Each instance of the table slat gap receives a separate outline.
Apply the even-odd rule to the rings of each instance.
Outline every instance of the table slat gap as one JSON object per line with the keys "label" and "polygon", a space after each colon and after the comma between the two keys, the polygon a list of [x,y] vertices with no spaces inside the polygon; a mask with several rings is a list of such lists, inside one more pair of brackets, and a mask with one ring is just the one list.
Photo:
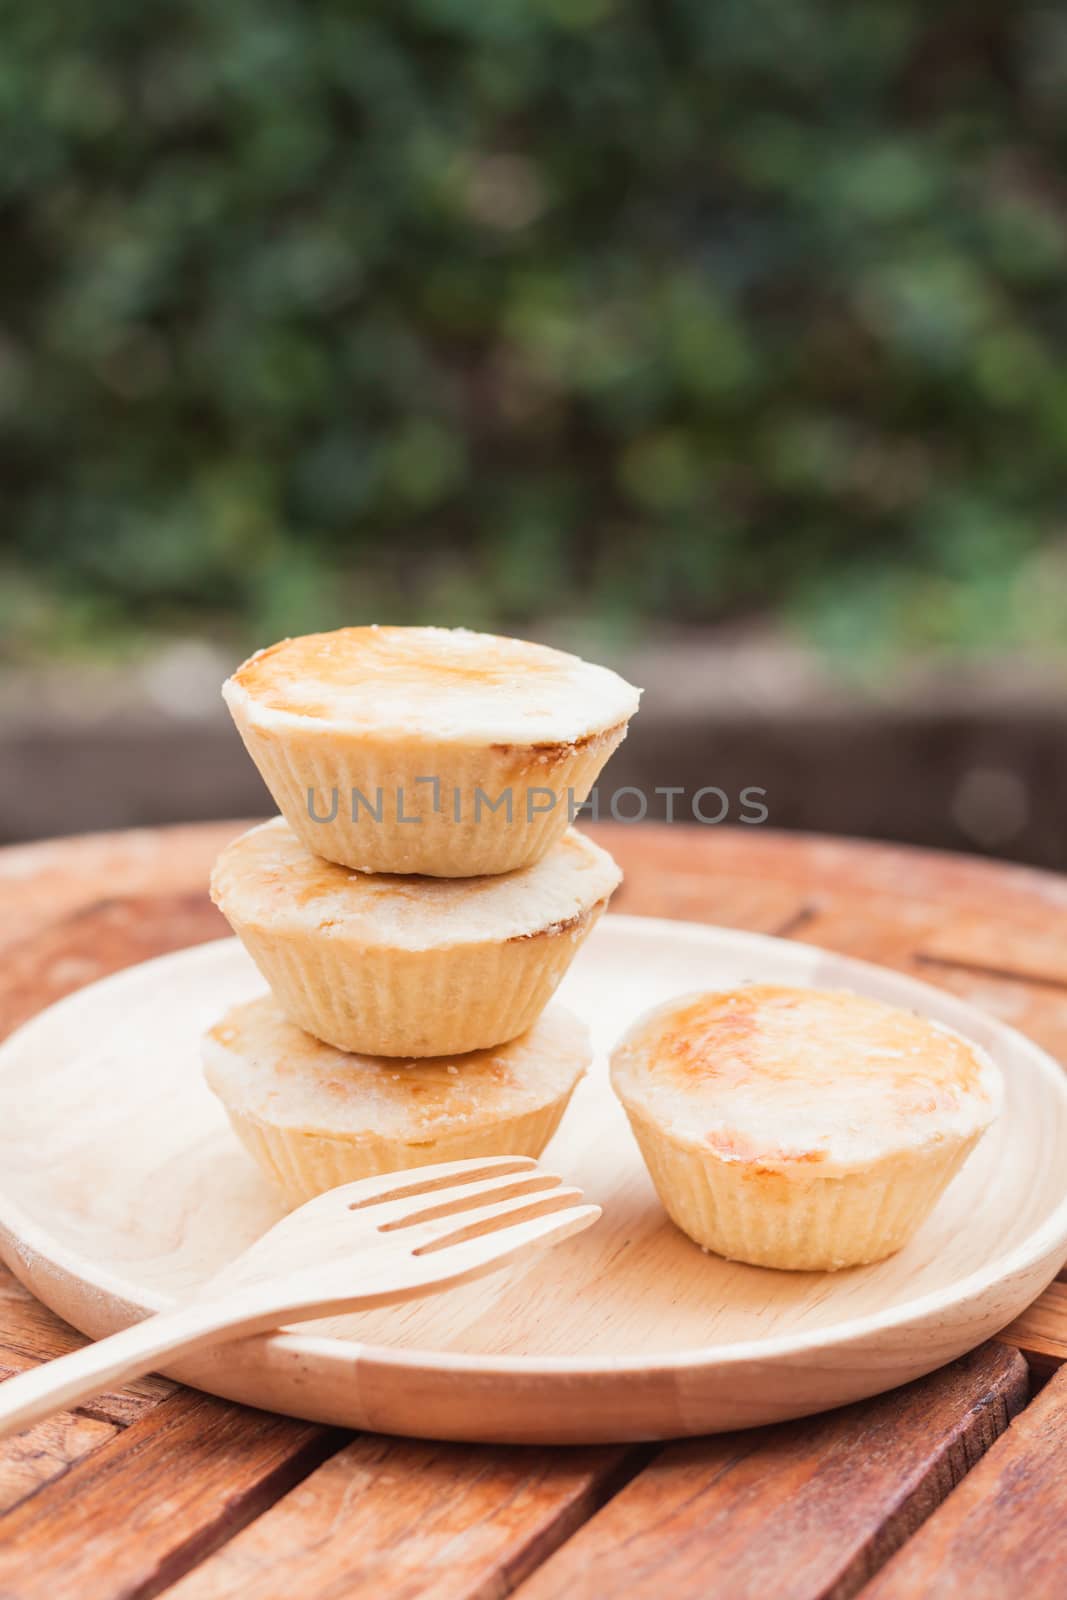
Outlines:
{"label": "table slat gap", "polygon": [[1067,1562],[1067,1524],[1063,1518],[1062,1469],[1067,1447],[1067,1369],[1062,1369],[1045,1386],[915,1535],[862,1591],[862,1600],[914,1600],[914,1596],[965,1595],[970,1600],[1000,1600],[1009,1595],[1025,1596],[1025,1600],[1062,1600]]}
{"label": "table slat gap", "polygon": [[[85,1346],[86,1338],[36,1300],[5,1267],[0,1266],[0,1373],[13,1373]],[[116,1390],[109,1391],[78,1410],[83,1414],[124,1427],[176,1392],[179,1385],[159,1375],[146,1375]]]}
{"label": "table slat gap", "polygon": [[347,1441],[344,1432],[256,1411],[185,1390],[174,1393],[0,1519],[0,1594],[18,1595],[18,1600],[51,1600],[58,1593],[76,1594],[82,1600],[149,1600],[208,1556]]}
{"label": "table slat gap", "polygon": [[821,910],[821,905],[809,902],[800,905],[794,913],[772,930],[775,937],[797,939],[804,943],[807,930],[816,920]]}
{"label": "table slat gap", "polygon": [[1047,1375],[1067,1361],[1067,1282],[1060,1279],[1051,1284],[1040,1297],[998,1335],[1000,1340],[1019,1349],[1039,1373]]}
{"label": "table slat gap", "polygon": [[[71,1415],[84,1417],[112,1425],[115,1429],[127,1427],[177,1391],[178,1386],[165,1379],[152,1376],[137,1380],[120,1390],[108,1390],[72,1410]],[[0,1346],[0,1381],[31,1369],[41,1364],[38,1360]]]}
{"label": "table slat gap", "polygon": [[1031,971],[1023,971],[1002,963],[983,962],[930,953],[924,949],[915,950],[915,960],[924,968],[942,968],[996,979],[1005,983],[1014,983],[1060,993],[1067,994],[1067,978],[1062,979]]}
{"label": "table slat gap", "polygon": [[4,1515],[27,1501],[63,1475],[75,1464],[114,1438],[120,1429],[114,1424],[76,1412],[58,1414],[41,1421],[24,1433],[0,1442],[0,1539],[4,1538]]}
{"label": "table slat gap", "polygon": [[671,1445],[567,1542],[517,1592],[519,1600],[597,1600],[606,1593],[626,1594],[627,1600],[703,1600],[708,1595],[773,1595],[776,1600],[848,1600],[932,1512],[1027,1402],[1027,1368],[1019,1353],[989,1344],[938,1373],[879,1398],[797,1423]]}
{"label": "table slat gap", "polygon": [[577,1448],[568,1451],[449,1444],[359,1435],[167,1592],[167,1600],[275,1600],[282,1594],[333,1595],[359,1600],[501,1600],[642,1469],[659,1449],[654,1446]]}
{"label": "table slat gap", "polygon": [[[1067,1058],[1067,1010],[1056,929],[1062,925],[1067,953],[1067,892],[1051,874],[879,845],[741,829],[624,828],[608,824],[587,830],[617,855],[629,878],[618,909],[714,922],[805,939],[924,976],[994,1012]],[[215,1548],[219,1550],[178,1584],[192,1583],[325,1470],[340,1444],[324,1430],[236,1408],[150,1377],[163,1394],[105,1396],[106,1407],[132,1400],[141,1409],[101,1420],[77,1414],[57,1421],[73,1448],[89,1447],[49,1478],[0,1523],[0,1587],[28,1600],[69,1590],[85,1600],[153,1595]],[[0,987],[0,1016],[9,1024],[94,976],[215,934],[203,886],[213,856],[246,822],[99,835],[1,851],[0,877],[19,947]],[[980,1521],[998,1587],[988,1587],[982,1560],[948,1566],[972,1600],[1019,1591],[1036,1600],[1055,1594],[1065,1555],[1053,1509],[1024,1505],[1026,1533],[1014,1540],[1012,1470],[1024,1477],[1024,1494],[1048,1499],[1064,1446],[1062,1375],[1054,1378],[954,1491],[944,1476],[985,1447],[1014,1400],[985,1396],[986,1420],[923,1474],[923,1490],[948,1496],[883,1571],[878,1585],[951,1515],[1016,1432],[1029,1429],[1031,1414],[1055,1441],[1037,1466],[1013,1442],[1009,1465],[984,1491]],[[645,1470],[603,1475],[595,1489],[575,1489],[551,1526],[562,1534],[555,1554],[514,1528],[515,1548],[545,1562],[522,1589],[525,1596],[655,1471],[659,1453]],[[0,1268],[0,1365],[17,1366],[83,1342],[20,1289],[16,1292],[37,1314],[12,1320],[10,1281]],[[1018,1364],[1020,1349],[1040,1375],[1067,1353],[1067,1315],[1054,1286],[1003,1334],[1002,1358]],[[417,1572],[399,1595],[499,1599],[528,1569],[506,1559],[479,1567],[479,1588],[424,1587]],[[10,1529],[30,1534],[37,1550],[24,1585],[7,1583],[4,1537]],[[1055,1549],[1045,1588],[1018,1577],[1043,1538]],[[967,930],[980,922],[995,952],[1010,938],[1019,961],[976,961],[983,942]],[[159,1530],[151,1509],[168,1502],[196,1526]],[[148,1519],[150,1545],[141,1570],[129,1558],[141,1519]],[[672,1583],[668,1558],[648,1593],[674,1587],[673,1600],[686,1600],[686,1585]],[[366,1443],[442,1451],[482,1447],[423,1446],[362,1436],[341,1454]],[[69,1534],[85,1499],[93,1512],[82,1539]],[[935,1590],[924,1578],[917,1588],[889,1587],[877,1600]],[[998,1540],[1015,1548],[1015,1569],[997,1565]],[[485,1483],[495,1482],[490,1466],[513,1452],[485,1449]],[[673,1559],[668,1530],[658,1522],[647,1530]],[[34,991],[29,1011],[22,1011],[16,991],[29,983]],[[894,1396],[851,1409],[873,1416]],[[639,1597],[625,1570],[616,1591]],[[794,1426],[819,1435],[827,1417]],[[1052,1413],[1040,1410],[1051,1391],[1060,1397]],[[769,1518],[776,1532],[783,1512],[779,1504]],[[769,1434],[764,1432],[759,1459],[766,1462]],[[288,1592],[310,1593],[299,1579]],[[92,1430],[119,1427],[106,1439]]]}

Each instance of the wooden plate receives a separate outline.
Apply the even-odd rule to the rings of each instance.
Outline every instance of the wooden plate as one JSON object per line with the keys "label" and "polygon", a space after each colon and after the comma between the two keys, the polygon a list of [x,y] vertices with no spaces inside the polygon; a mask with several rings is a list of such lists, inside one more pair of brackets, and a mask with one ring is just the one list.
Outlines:
{"label": "wooden plate", "polygon": [[[578,1093],[547,1160],[605,1207],[600,1223],[576,1238],[486,1279],[429,1299],[252,1340],[176,1364],[170,1374],[232,1399],[350,1427],[453,1439],[566,1443],[669,1437],[764,1423],[845,1403],[913,1378],[965,1352],[1013,1319],[1053,1278],[1067,1251],[1067,1082],[1054,1062],[1022,1036],[944,993],[884,970],[794,943],[693,925],[611,915],[600,924],[566,980],[561,996],[591,1022],[601,1055]],[[777,1273],[706,1257],[665,1220],[607,1080],[604,1052],[636,1012],[674,993],[752,978],[859,989],[939,1018],[986,1045],[1006,1073],[1007,1108],[910,1246],[886,1263],[832,1275]],[[262,1231],[281,1210],[273,1192],[235,1140],[199,1073],[198,1036],[231,1002],[262,990],[262,981],[236,942],[228,940],[153,960],[78,992],[32,1020],[0,1049],[0,1246],[10,1267],[41,1299],[80,1329],[98,1337],[187,1293]]]}

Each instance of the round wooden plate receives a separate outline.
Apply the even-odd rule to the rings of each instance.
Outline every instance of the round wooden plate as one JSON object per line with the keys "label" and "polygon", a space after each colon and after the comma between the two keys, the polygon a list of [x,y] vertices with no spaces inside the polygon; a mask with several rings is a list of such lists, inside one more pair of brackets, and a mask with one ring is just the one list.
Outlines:
{"label": "round wooden plate", "polygon": [[[963,1353],[1011,1321],[1052,1280],[1067,1250],[1067,1081],[1051,1058],[1014,1031],[940,991],[888,971],[787,941],[687,924],[611,915],[599,925],[565,982],[560,996],[591,1023],[599,1054],[545,1159],[605,1208],[598,1224],[570,1241],[437,1297],[256,1338],[178,1363],[169,1373],[225,1397],[347,1427],[450,1439],[563,1443],[670,1437],[765,1423],[836,1406],[907,1381]],[[851,987],[939,1018],[985,1045],[1007,1077],[1006,1109],[909,1247],[886,1263],[835,1274],[793,1274],[746,1267],[703,1254],[666,1221],[607,1080],[605,1051],[637,1012],[673,994],[757,977],[763,980]],[[226,940],[150,961],[78,992],[32,1020],[0,1048],[0,1247],[11,1269],[48,1305],[89,1335],[101,1336],[182,1296],[248,1244],[281,1213],[276,1196],[234,1138],[199,1073],[198,1036],[232,1002],[262,990],[262,981],[236,941]]]}

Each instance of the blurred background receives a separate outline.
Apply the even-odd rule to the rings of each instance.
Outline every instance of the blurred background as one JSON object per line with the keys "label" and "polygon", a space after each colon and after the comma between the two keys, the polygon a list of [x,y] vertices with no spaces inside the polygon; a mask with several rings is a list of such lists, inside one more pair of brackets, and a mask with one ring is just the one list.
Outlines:
{"label": "blurred background", "polygon": [[647,688],[643,711],[611,770],[612,783],[765,788],[771,824],[905,840],[1067,867],[1067,12],[1056,5],[799,0],[228,0],[98,0],[94,7],[7,7],[0,78],[3,293],[0,302],[0,839],[266,810],[263,792],[220,708],[218,681],[249,650],[287,634],[370,620],[464,623],[557,642],[618,666]]}

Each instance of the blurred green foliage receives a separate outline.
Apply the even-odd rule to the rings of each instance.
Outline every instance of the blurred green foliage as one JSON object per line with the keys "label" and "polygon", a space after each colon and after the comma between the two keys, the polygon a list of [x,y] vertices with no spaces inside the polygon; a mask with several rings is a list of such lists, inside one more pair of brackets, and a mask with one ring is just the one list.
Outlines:
{"label": "blurred green foliage", "polygon": [[1067,641],[1064,493],[1067,443],[1067,12],[1046,3],[923,6],[915,0],[488,0],[172,0],[61,5],[6,5],[0,80],[4,289],[0,311],[0,473],[4,550],[0,625],[19,644],[225,623],[254,638],[377,616],[513,624],[550,615],[706,620],[774,608],[847,653],[880,641],[931,646]]}

